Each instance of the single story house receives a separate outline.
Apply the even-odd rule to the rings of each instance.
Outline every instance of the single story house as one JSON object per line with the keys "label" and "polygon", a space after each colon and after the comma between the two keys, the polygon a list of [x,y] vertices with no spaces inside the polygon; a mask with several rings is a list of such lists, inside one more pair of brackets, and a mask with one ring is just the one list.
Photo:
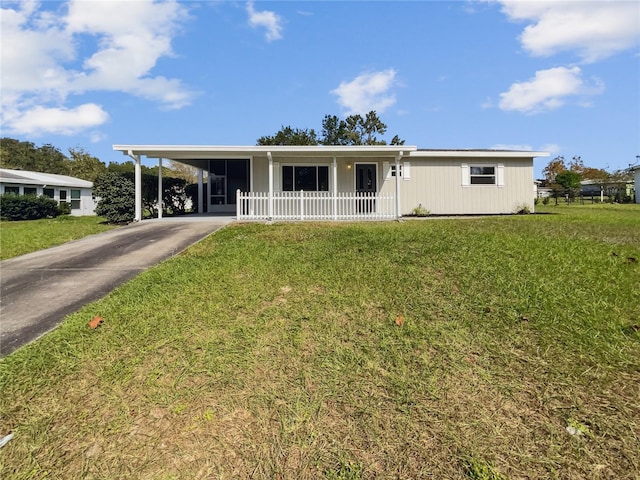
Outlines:
{"label": "single story house", "polygon": [[131,157],[136,164],[136,220],[142,219],[141,184],[141,158],[157,159],[161,173],[163,158],[198,168],[198,196],[200,211],[217,212],[235,213],[239,219],[324,219],[329,220],[398,218],[411,214],[418,206],[436,215],[495,214],[513,213],[525,207],[533,212],[535,193],[533,162],[534,157],[549,156],[548,152],[498,150],[447,150],[419,149],[413,146],[239,146],[114,145],[113,149]]}
{"label": "single story house", "polygon": [[95,204],[92,195],[93,182],[69,176],[62,175],[0,168],[0,194],[13,193],[19,195],[43,195],[51,198],[61,203],[69,203],[71,207],[71,215],[77,216],[90,215],[95,215]]}
{"label": "single story house", "polygon": [[632,196],[634,193],[634,180],[627,180],[623,182],[618,182],[605,179],[599,180],[595,179],[581,180],[581,194],[585,196],[598,196],[602,198],[619,194],[626,196]]}

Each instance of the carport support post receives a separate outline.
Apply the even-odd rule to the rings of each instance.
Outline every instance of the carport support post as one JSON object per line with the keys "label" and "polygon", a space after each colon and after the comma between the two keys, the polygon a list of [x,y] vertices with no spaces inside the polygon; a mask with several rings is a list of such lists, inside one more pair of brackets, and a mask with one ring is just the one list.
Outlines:
{"label": "carport support post", "polygon": [[162,175],[163,159],[159,157],[158,162],[158,219],[161,219],[163,215],[163,188]]}
{"label": "carport support post", "polygon": [[134,172],[135,188],[135,202],[134,221],[139,223],[142,219],[142,186],[141,161],[139,155],[134,155],[131,149],[127,153],[135,162]]}
{"label": "carport support post", "polygon": [[337,218],[337,193],[338,189],[337,182],[337,177],[338,173],[337,168],[337,159],[334,155],[332,164],[333,174],[333,184],[332,193],[333,199],[332,203],[333,219],[336,220]]}
{"label": "carport support post", "polygon": [[203,171],[202,167],[197,169],[198,189],[198,206],[197,210],[199,214],[203,214],[203,193],[204,189],[203,184]]}
{"label": "carport support post", "polygon": [[268,196],[268,217],[270,221],[273,217],[273,183],[274,185],[273,176],[273,160],[271,152],[267,152],[268,162],[268,183],[269,181],[268,189],[269,187]]}
{"label": "carport support post", "polygon": [[395,196],[395,210],[396,218],[401,218],[400,209],[400,164],[399,162],[403,155],[402,150],[395,158],[395,191],[396,189]]}

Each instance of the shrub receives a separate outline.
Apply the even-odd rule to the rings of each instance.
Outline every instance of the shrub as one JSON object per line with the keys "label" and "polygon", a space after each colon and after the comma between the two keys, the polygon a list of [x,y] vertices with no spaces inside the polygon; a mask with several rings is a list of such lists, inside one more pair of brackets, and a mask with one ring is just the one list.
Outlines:
{"label": "shrub", "polygon": [[109,223],[114,223],[118,224],[131,222],[135,217],[135,186],[133,182],[121,174],[109,172],[99,176],[94,183],[94,189],[93,193],[94,197],[98,199],[95,211],[97,215],[105,217]]}
{"label": "shrub", "polygon": [[52,218],[59,215],[57,202],[49,197],[30,195],[19,195],[11,194],[4,194],[0,196],[0,218],[8,220],[32,220],[44,218]]}
{"label": "shrub", "polygon": [[543,205],[548,205],[550,201],[550,197],[546,196],[548,197],[544,197],[542,201]]}
{"label": "shrub", "polygon": [[419,217],[425,217],[429,215],[430,211],[422,206],[420,203],[419,205],[412,210],[412,215]]}
{"label": "shrub", "polygon": [[521,215],[530,214],[531,212],[529,205],[525,204],[520,204],[522,205],[517,205],[515,209],[515,214]]}
{"label": "shrub", "polygon": [[63,202],[58,204],[57,211],[58,209],[58,215],[70,215],[71,213],[71,204],[67,202]]}

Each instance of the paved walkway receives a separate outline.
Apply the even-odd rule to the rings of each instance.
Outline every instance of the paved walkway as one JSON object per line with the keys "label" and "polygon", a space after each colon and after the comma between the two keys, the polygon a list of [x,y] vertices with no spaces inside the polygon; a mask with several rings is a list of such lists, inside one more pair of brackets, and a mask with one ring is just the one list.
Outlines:
{"label": "paved walkway", "polygon": [[198,221],[145,221],[74,241],[55,247],[0,262],[0,357],[10,353],[56,327],[69,314],[78,310],[83,306],[104,296],[121,284],[133,278],[146,269],[178,253],[234,220],[232,217],[209,217]]}

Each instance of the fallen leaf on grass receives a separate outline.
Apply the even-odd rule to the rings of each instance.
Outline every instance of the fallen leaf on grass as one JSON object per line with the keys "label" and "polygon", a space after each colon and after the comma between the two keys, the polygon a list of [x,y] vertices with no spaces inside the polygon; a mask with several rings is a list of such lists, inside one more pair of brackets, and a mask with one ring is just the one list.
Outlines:
{"label": "fallen leaf on grass", "polygon": [[395,322],[398,326],[402,326],[404,322],[403,316],[402,315],[398,315],[395,321]]}
{"label": "fallen leaf on grass", "polygon": [[102,324],[103,320],[104,319],[100,316],[95,316],[92,320],[88,322],[88,326],[93,329],[95,329]]}

